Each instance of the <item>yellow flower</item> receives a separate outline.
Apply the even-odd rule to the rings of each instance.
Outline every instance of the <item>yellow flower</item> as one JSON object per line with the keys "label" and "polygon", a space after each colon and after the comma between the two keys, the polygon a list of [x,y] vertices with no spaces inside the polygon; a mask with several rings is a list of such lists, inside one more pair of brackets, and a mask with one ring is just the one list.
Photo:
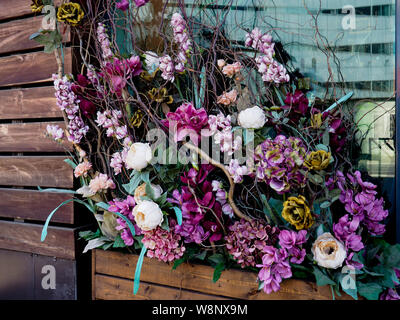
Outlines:
{"label": "yellow flower", "polygon": [[73,26],[77,26],[84,16],[84,13],[81,7],[78,3],[74,3],[70,2],[68,3],[64,3],[58,8],[57,17],[58,21],[67,23]]}
{"label": "yellow flower", "polygon": [[173,99],[171,95],[168,95],[168,92],[166,88],[165,87],[161,89],[154,88],[149,91],[148,92],[149,97],[154,101],[159,103],[166,102],[167,104],[171,104],[173,101]]}
{"label": "yellow flower", "polygon": [[40,13],[42,10],[44,6],[43,1],[41,0],[32,0],[31,7],[32,12],[36,13]]}
{"label": "yellow flower", "polygon": [[144,114],[143,113],[139,108],[133,115],[132,118],[131,123],[133,127],[135,127],[139,128],[141,126]]}
{"label": "yellow flower", "polygon": [[306,159],[304,163],[306,167],[310,170],[322,170],[328,167],[329,163],[330,163],[331,153],[327,152],[323,150],[317,150],[319,151],[315,151],[308,154]]}
{"label": "yellow flower", "polygon": [[322,123],[322,114],[320,113],[316,113],[311,116],[311,124],[314,129],[319,129],[321,127]]}
{"label": "yellow flower", "polygon": [[306,229],[310,228],[313,224],[314,220],[311,214],[310,209],[306,203],[305,197],[301,195],[297,197],[289,197],[287,201],[284,202],[284,207],[282,213],[282,217],[292,225],[296,227],[296,230]]}

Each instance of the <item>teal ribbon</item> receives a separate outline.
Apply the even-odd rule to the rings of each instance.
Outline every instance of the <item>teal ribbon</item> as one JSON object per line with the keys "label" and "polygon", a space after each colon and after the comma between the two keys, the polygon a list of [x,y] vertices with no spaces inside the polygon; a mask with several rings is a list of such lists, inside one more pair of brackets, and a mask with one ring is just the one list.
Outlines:
{"label": "teal ribbon", "polygon": [[67,204],[70,202],[74,201],[81,204],[85,205],[91,212],[95,213],[95,211],[91,206],[84,202],[80,200],[76,199],[69,199],[63,202],[52,211],[48,216],[44,225],[42,229],[41,238],[41,242],[42,242],[46,239],[47,235],[47,231],[49,223],[54,214],[56,213],[58,209]]}
{"label": "teal ribbon", "polygon": [[134,286],[133,291],[134,295],[136,295],[139,289],[140,283],[140,279],[141,271],[145,253],[146,253],[147,249],[143,244],[136,266],[136,268],[134,278]]}
{"label": "teal ribbon", "polygon": [[323,114],[332,110],[339,104],[340,104],[348,100],[353,95],[353,91],[350,92],[346,95],[341,98],[336,102],[332,104],[329,108],[322,112],[322,114]]}
{"label": "teal ribbon", "polygon": [[177,207],[173,207],[172,209],[174,210],[177,218],[178,225],[181,225],[182,223],[182,213],[181,209]]}

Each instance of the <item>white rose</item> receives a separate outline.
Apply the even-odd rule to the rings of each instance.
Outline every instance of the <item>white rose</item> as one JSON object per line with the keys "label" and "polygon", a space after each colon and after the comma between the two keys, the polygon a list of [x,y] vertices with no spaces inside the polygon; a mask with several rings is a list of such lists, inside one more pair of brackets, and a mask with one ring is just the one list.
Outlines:
{"label": "white rose", "polygon": [[158,68],[160,63],[160,59],[156,53],[152,51],[146,51],[144,55],[145,61],[145,63],[150,73],[154,72],[154,70]]}
{"label": "white rose", "polygon": [[159,206],[155,202],[147,200],[143,200],[138,204],[134,207],[133,212],[134,217],[137,224],[143,231],[149,231],[154,229],[161,225],[163,221],[163,214]]}
{"label": "white rose", "polygon": [[314,259],[318,264],[320,266],[331,269],[336,269],[339,267],[341,267],[346,257],[346,250],[343,244],[329,233],[324,233],[317,238],[312,247],[312,252],[314,256]]}
{"label": "white rose", "polygon": [[256,106],[255,106],[251,108],[248,108],[240,112],[238,116],[238,122],[241,127],[248,129],[257,129],[263,127],[266,121],[265,113],[264,112],[260,107]]}
{"label": "white rose", "polygon": [[136,143],[132,144],[126,156],[125,162],[128,169],[134,169],[138,171],[140,171],[145,168],[149,164],[152,159],[152,151],[150,145],[147,143]]}
{"label": "white rose", "polygon": [[[138,203],[142,201],[141,198],[143,196],[147,196],[146,191],[146,183],[143,183],[143,184],[137,187],[134,192],[134,199],[136,203]],[[154,198],[156,199],[160,197],[163,191],[161,187],[162,186],[151,184],[151,188],[152,188],[154,194]]]}

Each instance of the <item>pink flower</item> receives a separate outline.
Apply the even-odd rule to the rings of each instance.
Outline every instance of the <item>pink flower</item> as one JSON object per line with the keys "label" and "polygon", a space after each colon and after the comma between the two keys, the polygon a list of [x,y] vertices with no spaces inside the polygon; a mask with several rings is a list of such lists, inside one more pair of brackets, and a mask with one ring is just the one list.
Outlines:
{"label": "pink flower", "polygon": [[121,0],[121,1],[116,3],[116,7],[121,10],[124,11],[128,10],[129,8],[129,1],[127,0]]}
{"label": "pink flower", "polygon": [[160,61],[159,68],[162,73],[161,76],[164,80],[168,81],[173,82],[175,78],[174,77],[174,73],[175,69],[174,64],[171,57],[168,55],[164,55],[166,56],[161,57],[159,61]]}
{"label": "pink flower", "polygon": [[134,0],[135,3],[137,7],[139,7],[143,6],[149,2],[149,0]]}
{"label": "pink flower", "polygon": [[232,64],[225,65],[222,70],[223,74],[224,74],[229,77],[232,78],[235,74],[239,73],[242,67],[240,63],[241,62],[236,62]]}
{"label": "pink flower", "polygon": [[95,178],[90,181],[89,186],[90,190],[94,193],[101,192],[99,191],[104,191],[108,189],[115,189],[115,185],[113,181],[105,174],[99,173]]}
{"label": "pink flower", "polygon": [[82,176],[86,177],[88,172],[92,167],[91,163],[87,161],[84,161],[76,166],[74,170],[74,176],[77,178]]}
{"label": "pink flower", "polygon": [[147,248],[147,256],[150,258],[156,258],[160,261],[167,262],[173,261],[182,257],[184,253],[186,248],[180,244],[181,236],[173,232],[165,230],[159,227],[156,229],[148,232],[144,232],[144,236],[142,242]]}
{"label": "pink flower", "polygon": [[217,98],[217,103],[222,104],[227,106],[228,105],[232,104],[236,101],[237,97],[237,93],[236,89],[234,89],[228,92],[225,92],[220,96]]}
{"label": "pink flower", "polygon": [[248,174],[249,172],[247,166],[243,165],[244,166],[240,166],[238,160],[236,159],[232,159],[230,162],[229,166],[227,168],[228,172],[229,172],[233,179],[234,183],[241,183],[243,180],[243,176]]}

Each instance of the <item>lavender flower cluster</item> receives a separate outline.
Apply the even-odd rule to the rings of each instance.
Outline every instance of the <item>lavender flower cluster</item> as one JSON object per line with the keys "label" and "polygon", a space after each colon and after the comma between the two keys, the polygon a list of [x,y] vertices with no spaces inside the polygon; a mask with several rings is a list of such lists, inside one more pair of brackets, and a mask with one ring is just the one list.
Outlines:
{"label": "lavender flower cluster", "polygon": [[210,128],[211,134],[213,136],[215,144],[220,145],[221,152],[227,152],[230,156],[240,147],[242,143],[242,139],[240,135],[237,135],[235,138],[232,131],[231,116],[229,115],[225,117],[221,112],[216,116],[211,114],[208,118],[208,123]]}
{"label": "lavender flower cluster", "polygon": [[280,288],[280,284],[284,278],[285,279],[292,277],[290,262],[296,264],[301,264],[304,260],[306,253],[302,246],[306,241],[307,230],[302,230],[297,233],[294,231],[284,230],[279,233],[279,244],[281,248],[277,248],[273,246],[269,245],[263,247],[262,251],[264,254],[262,257],[262,263],[255,266],[261,269],[258,275],[258,279],[263,282],[263,289],[267,294],[278,291]]}
{"label": "lavender flower cluster", "polygon": [[290,78],[284,66],[280,64],[273,58],[275,54],[274,45],[275,45],[272,41],[272,36],[269,34],[265,34],[263,35],[259,29],[256,28],[246,35],[245,45],[253,48],[263,54],[255,59],[256,60],[258,71],[262,76],[263,81],[268,82],[273,82],[277,84],[282,83],[289,82]]}
{"label": "lavender flower cluster", "polygon": [[100,44],[102,55],[103,61],[105,61],[109,60],[113,57],[113,53],[111,49],[111,46],[108,35],[107,35],[105,27],[103,23],[99,23],[98,25],[97,32],[97,39]]}
{"label": "lavender flower cluster", "polygon": [[372,236],[382,235],[385,231],[385,225],[381,222],[388,217],[388,210],[384,210],[384,202],[383,198],[377,199],[376,197],[377,193],[376,188],[377,186],[372,183],[363,181],[361,177],[361,173],[357,170],[352,176],[349,172],[346,178],[342,172],[338,171],[337,173],[338,179],[337,184],[341,192],[339,200],[345,205],[345,209],[350,215],[353,222],[353,229],[358,220],[358,222],[365,227]]}
{"label": "lavender flower cluster", "polygon": [[267,139],[262,143],[256,147],[254,155],[255,174],[258,180],[264,181],[274,190],[280,194],[290,191],[291,188],[297,185],[304,185],[305,181],[305,176],[299,171],[302,169],[306,154],[306,150],[303,142],[298,137],[286,137],[282,135],[278,135],[273,139]]}
{"label": "lavender flower cluster", "polygon": [[69,133],[68,140],[74,143],[78,144],[88,131],[89,127],[84,123],[80,115],[79,108],[79,100],[75,93],[71,89],[72,84],[66,76],[60,78],[57,74],[53,74],[52,78],[54,82],[55,93],[57,106],[66,113],[69,123],[67,129]]}
{"label": "lavender flower cluster", "polygon": [[107,137],[113,136],[120,140],[127,138],[129,139],[128,134],[127,125],[121,126],[120,121],[119,121],[122,117],[122,112],[119,110],[106,110],[103,112],[97,111],[97,119],[94,121],[101,127],[107,129],[106,133]]}
{"label": "lavender flower cluster", "polygon": [[171,24],[173,31],[174,42],[178,44],[178,50],[176,59],[175,63],[170,55],[165,55],[160,58],[160,63],[159,68],[162,73],[161,75],[163,79],[173,82],[175,78],[174,76],[174,72],[184,72],[184,67],[187,61],[188,54],[190,51],[192,43],[189,37],[186,26],[186,22],[183,18],[179,13],[174,13],[171,20]]}
{"label": "lavender flower cluster", "polygon": [[228,196],[228,194],[226,190],[224,190],[223,185],[220,181],[216,180],[213,180],[211,184],[213,189],[211,189],[215,192],[216,200],[217,201],[221,204],[222,208],[222,212],[227,215],[232,219],[234,216],[233,210],[231,206],[228,202],[227,200]]}

